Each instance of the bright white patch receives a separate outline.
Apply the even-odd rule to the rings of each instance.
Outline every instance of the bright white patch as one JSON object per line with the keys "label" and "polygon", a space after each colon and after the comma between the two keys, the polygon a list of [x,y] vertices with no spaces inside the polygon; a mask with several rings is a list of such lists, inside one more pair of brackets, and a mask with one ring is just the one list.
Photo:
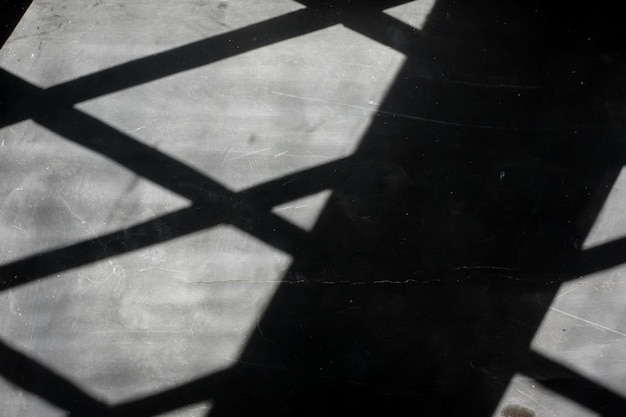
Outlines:
{"label": "bright white patch", "polygon": [[384,13],[385,13],[419,30],[423,29],[427,19],[437,0],[416,0],[414,1],[399,5],[385,10]]}
{"label": "bright white patch", "polygon": [[583,407],[577,403],[572,401],[544,388],[532,379],[518,374],[516,374],[512,379],[495,412],[491,417],[504,417],[525,416],[524,411],[530,416],[543,417],[595,417],[599,415]]}
{"label": "bright white patch", "polygon": [[583,244],[583,250],[606,243],[616,239],[626,237],[626,216],[623,214],[626,213],[626,168],[623,168],[620,173],[607,198],[592,228]]}
{"label": "bright white patch", "polygon": [[596,273],[562,285],[538,330],[531,344],[534,350],[568,367],[601,385],[622,395],[626,395],[626,388],[623,383],[626,354],[626,308],[623,303],[626,296],[626,266],[622,266]]}
{"label": "bright white patch", "polygon": [[277,206],[272,211],[272,212],[298,226],[305,230],[310,231],[317,221],[331,194],[331,190],[324,190],[324,191],[296,200]]}
{"label": "bright white patch", "polygon": [[339,25],[326,29],[261,48],[209,65],[82,103],[79,108],[143,142],[179,159],[236,191],[353,154],[405,58],[402,54]]}
{"label": "bright white patch", "polygon": [[113,404],[152,394],[232,366],[240,354],[291,262],[291,257],[230,226],[222,226],[72,270],[0,293],[1,337],[13,346],[71,381],[92,395]]}

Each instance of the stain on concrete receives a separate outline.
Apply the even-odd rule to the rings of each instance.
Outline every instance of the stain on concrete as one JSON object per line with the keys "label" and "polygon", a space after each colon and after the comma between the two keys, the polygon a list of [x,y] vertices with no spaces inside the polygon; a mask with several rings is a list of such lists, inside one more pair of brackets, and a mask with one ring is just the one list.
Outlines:
{"label": "stain on concrete", "polygon": [[502,417],[534,417],[536,416],[535,412],[530,409],[517,405],[507,405],[501,412]]}

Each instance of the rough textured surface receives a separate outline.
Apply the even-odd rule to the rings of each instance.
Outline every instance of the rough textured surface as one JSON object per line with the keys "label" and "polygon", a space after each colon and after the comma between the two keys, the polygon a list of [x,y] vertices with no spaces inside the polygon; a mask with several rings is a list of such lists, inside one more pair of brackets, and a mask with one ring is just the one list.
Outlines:
{"label": "rough textured surface", "polygon": [[612,6],[601,2],[592,9],[568,5],[484,0],[469,4],[446,0],[360,2],[340,1],[33,1],[15,2],[1,18],[0,79],[0,407],[2,416],[128,416],[351,415],[355,414],[502,417],[621,416],[626,408],[624,295],[625,221],[622,58],[625,37]]}

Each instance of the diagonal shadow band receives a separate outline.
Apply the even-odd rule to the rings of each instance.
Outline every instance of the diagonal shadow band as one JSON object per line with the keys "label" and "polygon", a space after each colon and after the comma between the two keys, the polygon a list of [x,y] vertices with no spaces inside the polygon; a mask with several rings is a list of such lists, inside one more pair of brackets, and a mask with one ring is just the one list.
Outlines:
{"label": "diagonal shadow band", "polygon": [[[321,14],[309,8],[305,8],[239,29],[185,45],[160,53],[96,72],[46,89],[37,88],[5,70],[0,74],[0,82],[3,91],[0,103],[3,113],[0,119],[0,127],[31,118],[36,114],[81,102],[206,65],[228,58],[342,23],[343,16],[339,14]],[[406,3],[406,1],[383,2],[372,9],[372,13],[392,5]],[[406,26],[403,22],[390,18],[400,25]],[[13,105],[16,101],[22,104],[18,106]]]}
{"label": "diagonal shadow band", "polygon": [[[0,77],[4,97],[0,99],[3,114],[0,120],[0,127],[30,118],[35,115],[115,92],[206,65],[253,50],[330,26],[338,22],[331,20],[322,20],[314,13],[307,9],[302,9],[230,32],[195,42],[154,55],[132,61],[45,89],[41,89],[35,94],[32,86],[27,86],[26,82],[11,74],[6,72]],[[14,106],[15,101],[20,102],[24,105]]]}
{"label": "diagonal shadow band", "polygon": [[230,368],[212,373],[194,380],[160,392],[113,406],[109,405],[102,401],[98,400],[52,370],[0,341],[0,373],[2,377],[14,385],[37,396],[51,404],[66,411],[72,416],[93,417],[113,416],[117,417],[134,416],[132,417],[150,416],[178,409],[197,402],[208,401],[222,391],[236,389],[238,382],[236,373]]}
{"label": "diagonal shadow band", "polygon": [[626,405],[626,399],[614,392],[590,380],[586,377],[566,367],[531,350],[529,354],[529,364],[520,372],[531,377],[544,387],[566,398],[572,399],[583,406],[598,413],[603,417],[614,417],[623,416]]}
{"label": "diagonal shadow band", "polygon": [[600,271],[616,267],[626,262],[626,236],[588,249],[581,252],[575,259],[571,259],[568,269],[572,276],[571,279],[573,279]]}
{"label": "diagonal shadow band", "polygon": [[222,185],[181,162],[153,148],[131,138],[125,134],[76,109],[60,108],[55,111],[42,114],[34,118],[34,121],[65,138],[115,162],[121,166],[148,180],[160,185],[177,194],[191,201],[211,203],[225,203],[233,197],[233,193]]}
{"label": "diagonal shadow band", "polygon": [[105,404],[94,399],[72,383],[37,362],[0,341],[0,375],[13,384],[27,391],[35,394],[50,403],[68,412],[72,415],[103,415],[107,408]]}
{"label": "diagonal shadow band", "polygon": [[149,417],[171,411],[200,402],[206,402],[221,395],[222,393],[230,391],[238,391],[245,388],[241,383],[239,375],[231,368],[227,368],[164,391],[114,406],[110,408],[108,415],[116,417]]}
{"label": "diagonal shadow band", "polygon": [[0,267],[0,274],[3,278],[0,284],[0,292],[45,277],[81,266],[126,253],[155,244],[160,243],[209,227],[219,224],[221,209],[213,210],[202,210],[202,215],[198,215],[199,208],[192,206],[128,228],[43,253],[24,258],[4,265]]}
{"label": "diagonal shadow band", "polygon": [[[239,29],[178,47],[155,55],[138,59],[90,74],[44,89],[35,86],[0,68],[0,81],[1,89],[0,104],[2,111],[0,118],[0,127],[19,122],[44,112],[71,105],[118,91],[213,63],[286,40],[310,33],[341,23],[346,16],[335,14],[322,14],[309,8],[305,8]],[[382,2],[373,10],[380,10],[391,5],[406,3],[405,1]],[[405,24],[381,13],[380,16],[385,16],[408,31]]]}

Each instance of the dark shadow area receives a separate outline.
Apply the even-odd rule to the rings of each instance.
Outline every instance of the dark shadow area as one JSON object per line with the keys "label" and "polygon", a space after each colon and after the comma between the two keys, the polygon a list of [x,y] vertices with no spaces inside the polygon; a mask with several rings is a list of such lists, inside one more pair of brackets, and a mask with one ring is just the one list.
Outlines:
{"label": "dark shadow area", "polygon": [[[624,85],[620,77],[622,45],[611,22],[616,11],[604,4],[591,10],[552,6],[548,10],[532,2],[458,2],[439,0],[421,33],[383,17],[384,24],[376,24],[378,17],[345,11],[344,25],[407,54],[407,60],[367,134],[334,193],[312,235],[334,254],[312,267],[295,264],[286,278],[307,284],[284,285],[279,290],[237,367],[251,387],[245,398],[236,394],[217,402],[211,416],[254,415],[370,415],[491,416],[515,372],[532,376],[550,389],[603,415],[623,415],[625,400],[529,351],[529,345],[561,282],[601,266],[581,265],[581,246],[625,159],[621,123],[611,116],[624,104],[614,90]],[[616,249],[610,257],[613,265],[624,261]]]}
{"label": "dark shadow area", "polygon": [[[1,266],[1,290],[227,222],[292,255],[295,261],[236,365],[228,370],[134,402],[107,408],[37,363],[6,346],[0,346],[0,362],[18,364],[0,367],[3,377],[75,415],[150,416],[210,398],[213,403],[212,416],[269,415],[410,415],[491,417],[514,373],[524,373],[553,391],[604,416],[622,416],[626,401],[583,377],[529,350],[529,345],[561,283],[587,273],[626,263],[623,239],[584,252],[582,245],[625,161],[623,78],[624,33],[617,8],[603,1],[579,10],[568,4],[487,0],[463,4],[450,0],[439,0],[421,32],[379,11],[399,2],[362,4],[303,1],[307,9],[120,66],[42,91],[6,72],[0,74],[3,107],[2,126],[29,118],[68,139],[118,162],[134,172],[193,201],[191,207],[124,230]],[[71,107],[77,102],[211,62],[338,23],[404,53],[408,57],[355,155],[235,193],[189,167]],[[326,189],[334,191],[314,230],[308,234],[269,212],[273,206]]]}

